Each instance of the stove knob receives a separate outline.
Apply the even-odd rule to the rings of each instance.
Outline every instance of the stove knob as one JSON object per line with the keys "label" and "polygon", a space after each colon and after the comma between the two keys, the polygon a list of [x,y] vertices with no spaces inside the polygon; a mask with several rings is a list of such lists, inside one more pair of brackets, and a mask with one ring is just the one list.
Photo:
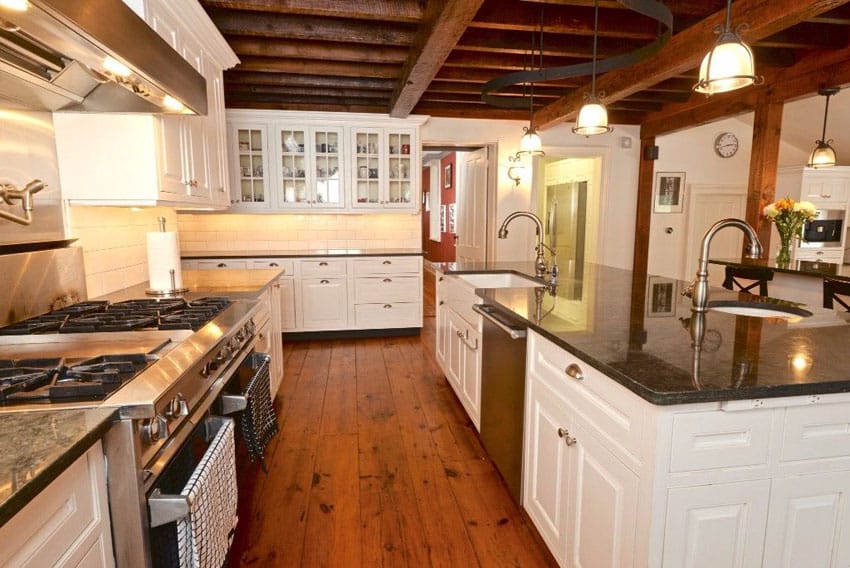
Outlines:
{"label": "stove knob", "polygon": [[236,335],[236,340],[241,343],[245,338],[245,328],[243,328],[238,331]]}
{"label": "stove knob", "polygon": [[171,399],[165,412],[165,416],[169,419],[172,420],[178,417],[188,415],[188,405],[186,400],[182,393],[178,393],[175,397]]}
{"label": "stove knob", "polygon": [[209,376],[213,370],[218,367],[212,362],[206,362],[203,366],[200,371],[200,375],[205,378]]}
{"label": "stove knob", "polygon": [[144,420],[141,426],[141,436],[144,442],[148,444],[153,444],[163,437],[168,436],[167,425],[167,421],[163,416],[157,415],[153,418]]}
{"label": "stove knob", "polygon": [[231,357],[230,347],[225,346],[217,353],[215,360],[217,363],[221,363],[225,361]]}

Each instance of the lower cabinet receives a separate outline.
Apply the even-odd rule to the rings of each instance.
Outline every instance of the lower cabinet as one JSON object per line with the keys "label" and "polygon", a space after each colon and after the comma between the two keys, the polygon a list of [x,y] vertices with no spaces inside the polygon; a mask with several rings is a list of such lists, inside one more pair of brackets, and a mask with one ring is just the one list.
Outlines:
{"label": "lower cabinet", "polygon": [[98,441],[25,506],[20,512],[0,528],[0,566],[40,568],[46,566],[89,567],[111,567],[115,565],[112,544],[102,444]]}
{"label": "lower cabinet", "polygon": [[281,329],[284,331],[290,331],[296,327],[295,306],[295,287],[293,278],[289,277],[282,277],[279,279],[280,293],[280,313]]}
{"label": "lower cabinet", "polygon": [[298,327],[307,330],[332,330],[346,328],[348,324],[348,301],[347,280],[343,278],[309,278],[300,280],[300,315],[300,320],[297,321]]}
{"label": "lower cabinet", "polygon": [[532,331],[528,339],[523,485],[523,506],[561,567],[794,567],[821,568],[850,566],[850,444],[846,436],[850,405],[850,393],[826,395],[660,406],[652,405],[581,360]]}

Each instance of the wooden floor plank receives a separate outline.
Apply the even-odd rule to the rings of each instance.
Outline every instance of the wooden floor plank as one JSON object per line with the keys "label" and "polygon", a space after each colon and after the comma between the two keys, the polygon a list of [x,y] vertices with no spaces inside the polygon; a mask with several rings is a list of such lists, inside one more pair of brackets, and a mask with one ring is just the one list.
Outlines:
{"label": "wooden floor plank", "polygon": [[356,344],[352,341],[335,341],[332,346],[332,352],[329,366],[327,387],[325,393],[322,416],[321,429],[322,434],[343,433],[357,433],[357,408],[355,362]]}

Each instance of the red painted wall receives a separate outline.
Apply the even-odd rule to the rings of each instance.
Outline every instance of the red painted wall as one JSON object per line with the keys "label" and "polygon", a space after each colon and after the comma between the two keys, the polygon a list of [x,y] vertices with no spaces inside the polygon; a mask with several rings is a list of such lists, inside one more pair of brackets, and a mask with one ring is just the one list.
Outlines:
{"label": "red painted wall", "polygon": [[[446,232],[441,233],[440,254],[442,262],[454,262],[456,258],[456,247],[455,234],[448,232],[449,227],[448,218],[448,205],[456,203],[457,174],[456,165],[456,153],[453,152],[441,159],[440,167],[441,175],[441,204],[446,205],[446,218],[445,222]],[[451,174],[446,171],[449,164],[451,167]]]}

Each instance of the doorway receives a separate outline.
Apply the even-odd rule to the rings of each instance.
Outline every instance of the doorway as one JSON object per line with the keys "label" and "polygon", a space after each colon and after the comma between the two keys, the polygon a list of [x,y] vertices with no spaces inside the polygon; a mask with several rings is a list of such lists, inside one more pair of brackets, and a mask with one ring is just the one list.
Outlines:
{"label": "doorway", "polygon": [[423,248],[425,259],[432,262],[478,261],[493,260],[493,228],[496,197],[494,176],[497,169],[491,164],[491,157],[496,155],[493,144],[462,146],[438,146],[423,144],[422,180],[423,204],[422,210]]}

